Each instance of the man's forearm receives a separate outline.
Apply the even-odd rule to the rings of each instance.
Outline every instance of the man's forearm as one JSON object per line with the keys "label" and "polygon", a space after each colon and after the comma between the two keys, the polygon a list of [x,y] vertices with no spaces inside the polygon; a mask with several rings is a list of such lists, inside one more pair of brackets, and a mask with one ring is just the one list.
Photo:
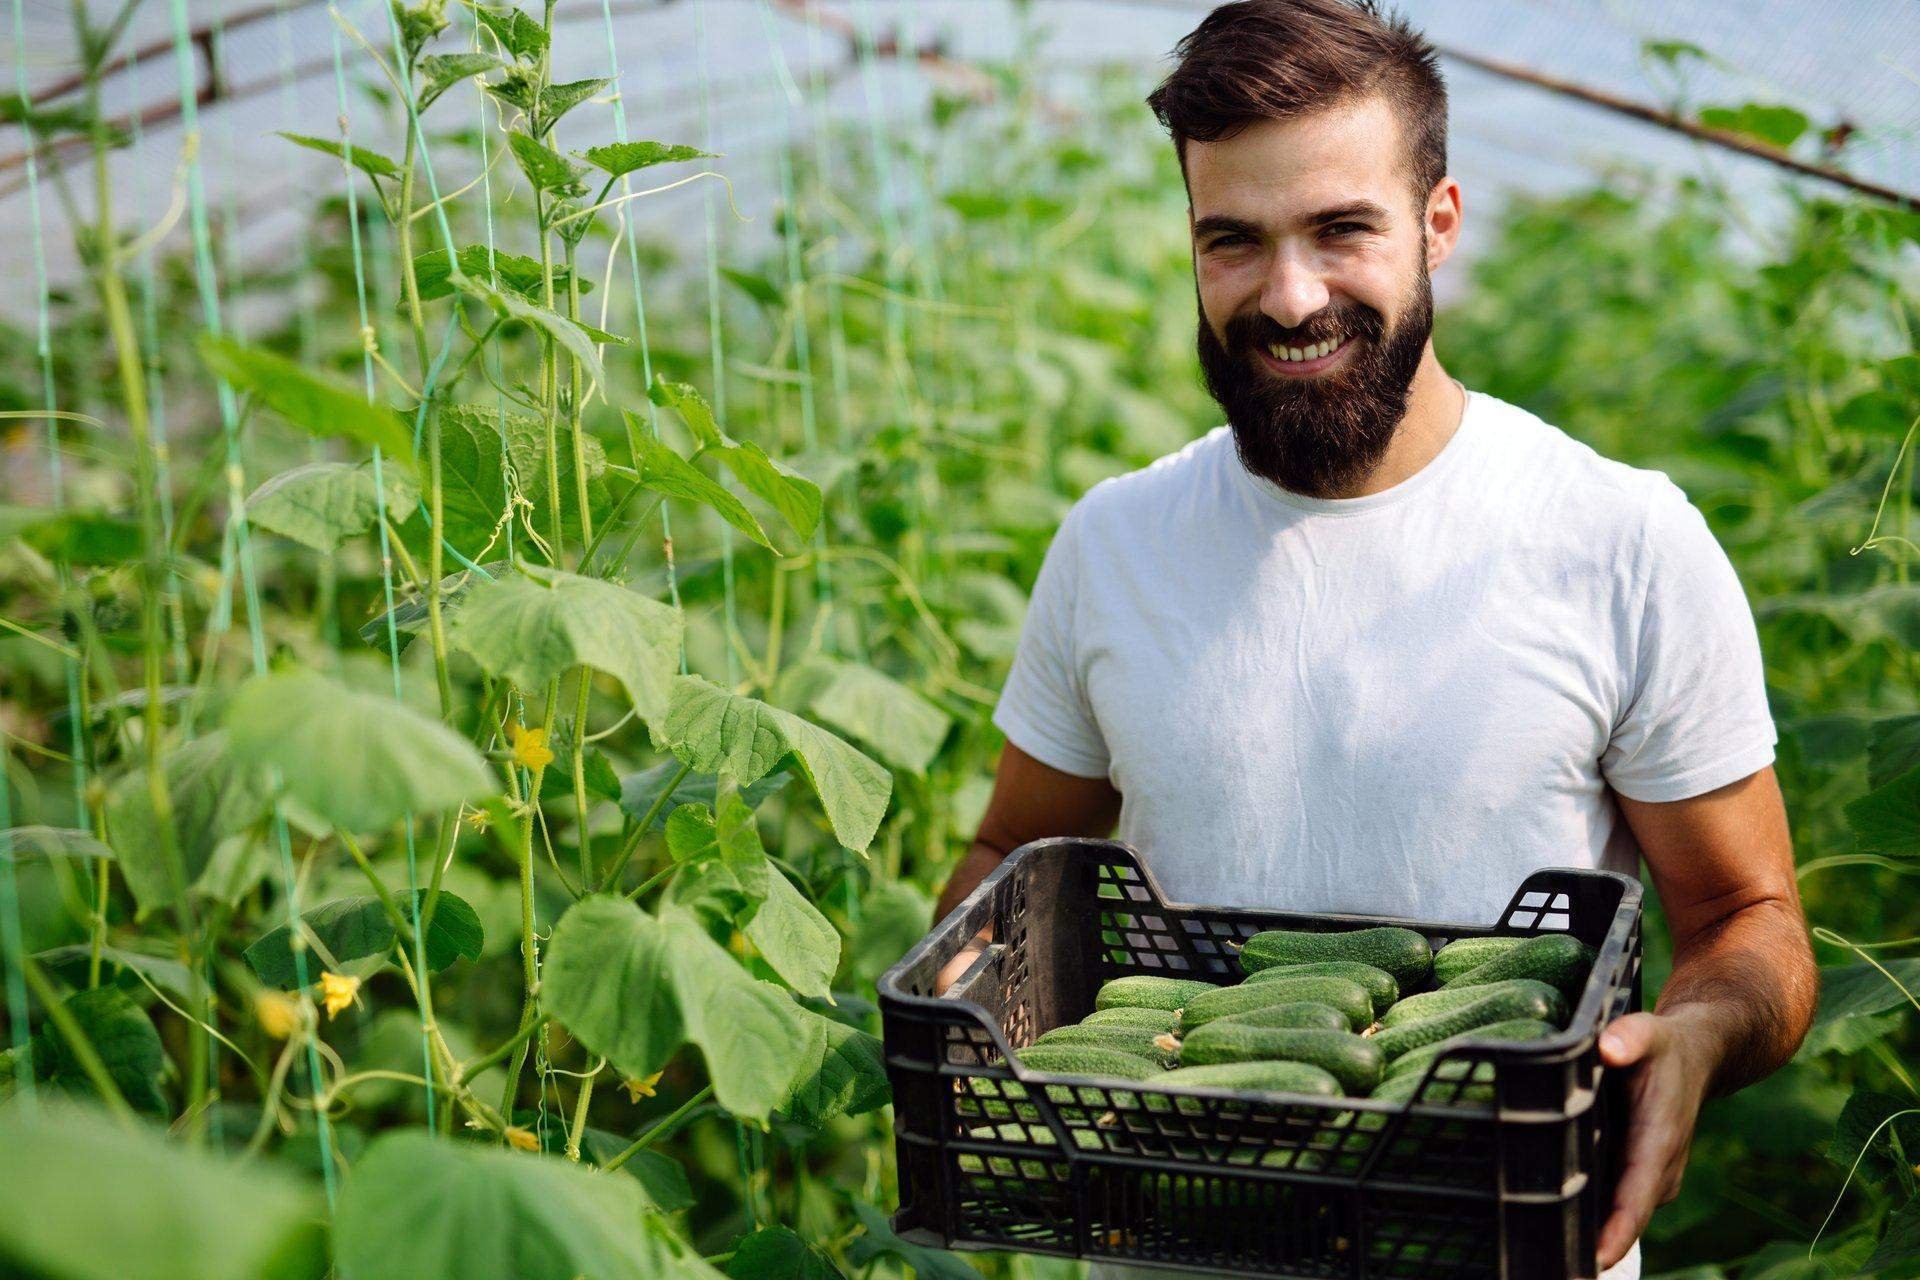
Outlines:
{"label": "man's forearm", "polygon": [[1656,1011],[1698,1024],[1712,1044],[1710,1094],[1730,1093],[1768,1075],[1792,1057],[1810,1025],[1818,996],[1818,977],[1802,917],[1795,903],[1769,898],[1743,907],[1690,941],[1676,954],[1674,966],[1657,1003]]}
{"label": "man's forearm", "polygon": [[935,920],[942,920],[969,895],[1005,858],[1006,853],[983,839],[976,838],[961,862],[952,874],[939,897],[934,915]]}

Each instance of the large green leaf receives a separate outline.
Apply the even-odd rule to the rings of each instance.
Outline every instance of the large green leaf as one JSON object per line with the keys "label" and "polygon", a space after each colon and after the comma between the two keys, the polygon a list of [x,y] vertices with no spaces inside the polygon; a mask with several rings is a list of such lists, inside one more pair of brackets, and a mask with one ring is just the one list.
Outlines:
{"label": "large green leaf", "polygon": [[[456,253],[462,274],[483,281],[497,280],[499,285],[536,301],[544,296],[546,268],[534,257],[509,253],[482,245],[462,246]],[[434,300],[451,295],[453,288],[447,251],[443,248],[422,252],[414,257],[415,283],[422,301]],[[557,296],[565,296],[570,274],[562,263],[552,266],[552,277]],[[583,295],[593,288],[592,280],[582,277],[577,283]]]}
{"label": "large green leaf", "polygon": [[776,868],[768,879],[765,897],[744,928],[745,935],[776,973],[793,989],[805,995],[826,996],[840,960],[840,937],[829,920]]}
{"label": "large green leaf", "polygon": [[1897,1007],[1913,1008],[1908,997],[1920,998],[1920,957],[1821,968],[1821,990],[1815,1025],[1829,1024],[1840,1019],[1875,1015]]}
{"label": "large green leaf", "polygon": [[[355,144],[351,148],[351,164],[370,177],[400,180],[402,173],[399,164],[383,155]],[[301,147],[345,159],[347,149],[343,143],[332,140],[280,131],[279,136]]]}
{"label": "large green leaf", "polygon": [[652,724],[666,713],[670,681],[678,665],[681,622],[679,611],[615,583],[551,569],[530,566],[472,589],[448,630],[449,642],[475,659],[491,675],[510,679],[524,689],[539,689],[576,666],[595,667],[619,680],[642,718]]}
{"label": "large green leaf", "polygon": [[540,99],[542,120],[545,130],[550,131],[554,124],[576,107],[604,89],[611,81],[605,77],[546,85],[541,92]]}
{"label": "large green leaf", "polygon": [[322,380],[283,356],[204,333],[198,341],[202,357],[212,371],[235,388],[246,392],[304,432],[317,437],[346,439],[379,448],[398,465],[412,467],[414,458],[410,431],[403,419],[384,406],[369,401],[361,391]]}
{"label": "large green leaf", "polygon": [[1911,1181],[1913,1166],[1920,1161],[1920,1098],[1902,1097],[1868,1089],[1857,1089],[1849,1098],[1837,1120],[1825,1155],[1844,1169],[1852,1169],[1858,1161],[1858,1174],[1870,1181],[1882,1181],[1900,1175]]}
{"label": "large green leaf", "polygon": [[509,147],[522,170],[536,190],[570,196],[584,194],[584,189],[580,181],[583,167],[575,164],[534,138],[522,132],[510,130],[508,134]]}
{"label": "large green leaf", "polygon": [[418,67],[421,74],[418,83],[419,109],[424,110],[441,95],[462,81],[502,69],[504,64],[489,54],[474,52],[425,56],[419,59]]}
{"label": "large green leaf", "polygon": [[1920,765],[1845,806],[1846,819],[1862,850],[1901,857],[1920,855]]}
{"label": "large green leaf", "polygon": [[809,1059],[809,1069],[802,1072],[780,1111],[796,1123],[817,1127],[836,1116],[863,1114],[886,1104],[891,1098],[881,1041],[873,1035],[816,1013],[808,1017],[819,1025],[818,1060]]}
{"label": "large green leaf", "polygon": [[808,1044],[801,1011],[779,987],[752,978],[726,951],[712,941],[697,918],[682,908],[667,908],[656,918],[621,898],[595,896],[576,904],[557,925],[543,973],[542,998],[550,1012],[593,1052],[606,1057],[624,1074],[638,1078],[659,1070],[683,1041],[701,1048],[720,1104],[737,1116],[763,1121],[786,1095]]}
{"label": "large green leaf", "polygon": [[137,559],[144,553],[138,524],[123,518],[104,514],[75,511],[50,512],[39,507],[0,507],[0,541],[16,537],[50,560],[77,565],[117,565]]}
{"label": "large green leaf", "polygon": [[[186,886],[196,882],[220,843],[261,821],[271,808],[272,793],[265,776],[244,755],[228,751],[228,733],[217,729],[166,753],[165,766],[174,840]],[[110,842],[118,855],[121,869],[142,914],[175,902],[175,884],[165,854],[145,768],[138,767],[115,782],[107,794],[107,821]]]}
{"label": "large green leaf", "polygon": [[512,55],[519,59],[534,60],[548,47],[549,37],[542,25],[512,5],[501,12],[479,5],[474,5],[474,14]]}
{"label": "large green leaf", "polygon": [[892,779],[884,768],[835,735],[784,710],[729,691],[696,676],[684,675],[674,678],[664,729],[656,733],[656,741],[698,771],[727,774],[745,786],[766,774],[791,755],[818,796],[836,836],[845,847],[865,851],[885,813]]}
{"label": "large green leaf", "polygon": [[1910,714],[1883,718],[1873,721],[1870,728],[1869,763],[1869,786],[1880,788],[1920,765],[1920,715]]}
{"label": "large green leaf", "polygon": [[[621,778],[620,807],[636,820],[652,810],[661,793],[682,768],[677,761],[669,760],[645,770]],[[716,774],[689,772],[675,784],[670,799],[655,812],[649,831],[662,831],[672,811],[680,805],[697,804],[710,807],[717,803],[720,781]],[[791,775],[783,770],[765,776],[750,785],[738,787],[738,793],[748,806],[757,808],[762,800],[778,791],[791,780]]]}
{"label": "large green leaf", "polygon": [[843,1280],[841,1273],[828,1256],[786,1226],[760,1228],[736,1242],[732,1256],[725,1265],[729,1280]]}
{"label": "large green leaf", "polygon": [[631,141],[594,147],[576,154],[614,178],[659,164],[682,162],[702,158],[712,158],[714,154],[689,146],[646,141]]}
{"label": "large green leaf", "polygon": [[776,874],[772,869],[758,835],[752,812],[733,790],[721,799],[718,816],[704,805],[683,805],[671,814],[666,826],[666,843],[670,856],[681,864],[701,864],[707,874],[698,881],[684,875],[675,880],[675,887],[698,882],[699,888],[693,895],[676,894],[676,899],[695,905],[705,897],[717,897],[724,902],[723,912],[729,919],[754,912],[765,901]]}
{"label": "large green leaf", "polygon": [[895,1234],[884,1212],[861,1201],[855,1201],[853,1207],[855,1216],[865,1232],[848,1247],[848,1259],[862,1267],[881,1256],[891,1256],[913,1268],[920,1280],[979,1280],[979,1272],[954,1253],[913,1244]]}
{"label": "large green leaf", "polygon": [[416,1130],[389,1134],[374,1143],[356,1165],[339,1202],[332,1234],[340,1280],[696,1280],[717,1280],[718,1273],[675,1236],[664,1218],[650,1210],[638,1183],[631,1179],[605,1176],[554,1157],[519,1154],[436,1137]]}
{"label": "large green leaf", "polygon": [[[691,1208],[696,1201],[685,1170],[678,1161],[656,1149],[642,1149],[629,1155],[617,1172],[637,1179],[650,1203],[662,1212],[672,1213]],[[590,1126],[583,1136],[582,1151],[593,1163],[604,1166],[632,1145],[628,1137]]]}
{"label": "large green leaf", "polygon": [[419,499],[414,481],[400,468],[384,468],[377,487],[372,465],[319,462],[297,467],[265,481],[245,502],[249,522],[321,552],[328,552],[373,526],[381,512],[382,488],[388,517],[398,521],[411,514]]}
{"label": "large green leaf", "polygon": [[[302,933],[309,943],[307,982],[316,981],[321,965],[342,964],[388,951],[396,941],[395,925],[375,895],[358,895],[323,903],[301,912]],[[484,931],[476,910],[459,896],[444,890],[438,896],[424,940],[429,970],[440,971],[461,958],[478,960],[484,948]],[[291,944],[292,925],[283,923],[260,937],[243,954],[261,982],[292,990],[300,985],[299,971]],[[424,906],[426,890],[416,890],[413,900]],[[411,948],[411,927],[401,938]],[[403,912],[406,894],[397,896]],[[315,940],[322,949],[311,949]]]}
{"label": "large green leaf", "polygon": [[461,287],[468,293],[485,302],[499,315],[543,331],[578,361],[590,380],[604,386],[607,379],[596,348],[596,340],[625,343],[623,339],[596,331],[597,339],[579,324],[542,305],[511,291],[503,291],[469,276]]}
{"label": "large green leaf", "polygon": [[[103,986],[74,992],[63,1004],[92,1046],[121,1095],[134,1109],[156,1115],[165,1113],[168,1103],[160,1088],[168,1063],[159,1035],[147,1013],[117,986]],[[48,1035],[54,1082],[78,1092],[91,1092],[91,1083],[67,1039],[56,1030]]]}
{"label": "large green leaf", "polygon": [[827,657],[814,657],[794,666],[782,675],[781,699],[810,713],[832,727],[870,746],[882,762],[922,776],[942,745],[953,721],[949,714],[906,685],[870,667]]}
{"label": "large green leaf", "polygon": [[458,733],[395,699],[351,689],[316,673],[297,669],[250,678],[235,694],[226,720],[233,750],[242,758],[278,771],[284,790],[312,813],[344,831],[364,831],[386,827],[410,815],[432,813],[492,794],[497,788],[479,753]]}
{"label": "large green leaf", "polygon": [[1866,1264],[1866,1273],[1887,1273],[1891,1269],[1898,1268],[1893,1274],[1911,1277],[1913,1261],[1920,1258],[1920,1205],[1910,1200],[1890,1213],[1883,1234]]}
{"label": "large green leaf", "polygon": [[851,971],[865,981],[871,982],[898,961],[931,927],[934,904],[923,891],[908,881],[882,881],[862,900],[858,926],[852,936],[849,955]]}
{"label": "large green leaf", "polygon": [[640,451],[635,460],[636,482],[649,490],[707,506],[759,545],[778,552],[758,520],[745,505],[720,483],[683,458],[632,420],[634,415],[627,413],[628,419],[637,429],[632,433]]}
{"label": "large green leaf", "polygon": [[239,1165],[144,1127],[129,1131],[95,1110],[44,1098],[35,1106],[0,1107],[0,1165],[22,1176],[9,1176],[0,1203],[0,1255],[8,1274],[63,1280],[315,1280],[325,1272],[324,1206],[314,1192],[291,1179],[272,1161]]}
{"label": "large green leaf", "polygon": [[[545,428],[537,417],[486,406],[452,405],[441,411],[443,521],[449,543],[475,558],[499,532],[508,506],[508,467],[517,481],[516,492],[535,505],[523,518],[544,537],[550,535],[552,505],[549,501]],[[571,443],[562,437],[556,461],[563,534],[572,540],[580,536],[581,525]],[[590,510],[597,516],[607,505],[604,450],[598,440],[588,435],[582,443]],[[506,544],[502,534],[495,549]]]}
{"label": "large green leaf", "polygon": [[690,384],[670,382],[657,375],[648,391],[653,402],[676,411],[708,453],[718,457],[747,489],[772,506],[801,538],[811,538],[820,518],[823,503],[818,485],[768,456],[757,444],[733,440],[721,428],[708,404]]}

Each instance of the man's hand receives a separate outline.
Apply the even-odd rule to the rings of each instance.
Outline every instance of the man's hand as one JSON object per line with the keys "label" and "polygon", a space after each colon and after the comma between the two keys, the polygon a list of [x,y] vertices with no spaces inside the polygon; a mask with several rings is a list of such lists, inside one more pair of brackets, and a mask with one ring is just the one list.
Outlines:
{"label": "man's hand", "polygon": [[1645,1229],[1655,1209],[1678,1195],[1698,1114],[1722,1054],[1720,1034],[1696,1006],[1684,1006],[1666,1014],[1636,1013],[1616,1020],[1604,1031],[1598,1046],[1606,1069],[1631,1071],[1628,1089],[1630,1114],[1623,1165],[1611,1213],[1600,1232],[1597,1257],[1602,1270],[1620,1261]]}
{"label": "man's hand", "polygon": [[948,990],[983,953],[989,941],[984,934],[968,941],[953,958],[943,965],[936,978],[936,995],[945,995]]}

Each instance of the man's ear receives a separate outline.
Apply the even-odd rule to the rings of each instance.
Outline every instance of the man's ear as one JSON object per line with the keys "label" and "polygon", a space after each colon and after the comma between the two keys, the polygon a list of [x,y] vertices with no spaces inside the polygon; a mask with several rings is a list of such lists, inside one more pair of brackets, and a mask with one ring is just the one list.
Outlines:
{"label": "man's ear", "polygon": [[1462,189],[1456,179],[1449,175],[1441,179],[1430,194],[1424,214],[1427,246],[1427,267],[1430,274],[1450,257],[1459,240],[1463,221]]}

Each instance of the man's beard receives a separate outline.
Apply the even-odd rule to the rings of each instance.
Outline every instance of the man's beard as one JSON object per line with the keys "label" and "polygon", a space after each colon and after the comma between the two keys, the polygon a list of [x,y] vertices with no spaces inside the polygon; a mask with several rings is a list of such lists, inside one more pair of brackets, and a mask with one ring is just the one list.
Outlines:
{"label": "man's beard", "polygon": [[[1291,333],[1263,313],[1236,316],[1227,324],[1224,344],[1216,337],[1202,310],[1198,324],[1198,353],[1207,388],[1227,414],[1241,462],[1249,472],[1303,496],[1326,498],[1349,492],[1377,466],[1404,415],[1409,389],[1432,328],[1431,281],[1423,262],[1401,320],[1388,332],[1379,312],[1356,303],[1328,307]],[[1275,342],[1303,347],[1347,335],[1357,344],[1334,374],[1295,380],[1264,369],[1257,350]]]}

